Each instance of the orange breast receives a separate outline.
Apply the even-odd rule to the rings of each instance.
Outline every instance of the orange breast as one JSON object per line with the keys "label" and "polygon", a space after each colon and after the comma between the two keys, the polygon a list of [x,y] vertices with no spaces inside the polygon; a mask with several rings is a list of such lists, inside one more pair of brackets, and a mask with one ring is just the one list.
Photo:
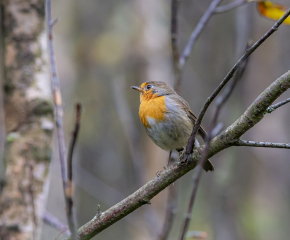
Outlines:
{"label": "orange breast", "polygon": [[149,117],[155,119],[157,123],[163,120],[164,120],[164,115],[166,111],[165,96],[161,96],[159,97],[155,96],[151,96],[149,99],[147,95],[143,96],[141,94],[140,98],[141,102],[139,110],[139,116],[141,121],[145,127],[150,128],[150,126],[148,123],[147,117]]}

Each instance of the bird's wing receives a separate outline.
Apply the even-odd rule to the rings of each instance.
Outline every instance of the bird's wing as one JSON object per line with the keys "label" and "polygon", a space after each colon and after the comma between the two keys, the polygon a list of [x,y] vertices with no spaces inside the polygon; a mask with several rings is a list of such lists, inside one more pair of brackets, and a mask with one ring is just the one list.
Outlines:
{"label": "bird's wing", "polygon": [[[187,114],[187,115],[192,122],[194,125],[195,123],[197,118],[193,112],[192,112],[188,103],[180,96],[176,94],[169,96],[171,97],[176,101]],[[198,133],[199,133],[204,140],[206,139],[207,133],[203,125],[201,125]]]}

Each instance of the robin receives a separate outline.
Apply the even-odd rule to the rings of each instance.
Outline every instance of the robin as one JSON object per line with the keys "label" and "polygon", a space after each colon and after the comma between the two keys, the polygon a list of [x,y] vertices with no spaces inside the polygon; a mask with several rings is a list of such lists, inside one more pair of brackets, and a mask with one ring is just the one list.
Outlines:
{"label": "robin", "polygon": [[[140,119],[143,124],[148,135],[156,145],[165,150],[170,150],[168,164],[169,166],[172,150],[182,151],[187,144],[193,129],[196,118],[195,114],[190,109],[190,105],[168,85],[164,82],[160,81],[151,81],[143,83],[140,87],[132,86],[131,88],[140,92],[140,102],[139,115]],[[207,160],[203,167],[205,171],[213,171],[214,168],[211,162]],[[205,140],[207,134],[203,126],[201,125],[198,134]],[[199,146],[197,139],[195,145]]]}

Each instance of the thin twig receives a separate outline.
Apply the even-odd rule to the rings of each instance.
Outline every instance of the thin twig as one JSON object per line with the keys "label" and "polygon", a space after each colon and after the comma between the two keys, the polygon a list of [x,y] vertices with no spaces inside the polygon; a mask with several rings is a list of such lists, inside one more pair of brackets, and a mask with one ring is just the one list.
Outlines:
{"label": "thin twig", "polygon": [[[209,142],[218,134],[224,124],[220,124],[222,123],[217,124],[218,117],[220,113],[221,109],[224,105],[233,91],[237,83],[242,77],[248,62],[248,59],[243,61],[236,73],[231,85],[227,88],[225,90],[219,97],[216,102],[216,109],[212,121],[210,128],[210,133],[205,141],[206,141],[206,145],[204,150],[203,151],[201,159],[201,166],[204,166],[203,165],[207,159],[208,152],[209,146]],[[182,240],[185,238],[191,218],[191,216],[196,195],[198,187],[202,173],[203,172],[202,167],[200,167],[194,179],[194,183],[192,192],[186,218],[184,222],[182,233],[180,239]]]}
{"label": "thin twig", "polygon": [[[193,149],[195,141],[195,137],[200,127],[203,117],[205,114],[208,108],[212,102],[219,93],[232,77],[239,67],[243,61],[247,59],[258,47],[276,31],[278,30],[278,28],[283,22],[290,14],[290,9],[288,9],[286,13],[280,18],[268,32],[253,45],[248,49],[247,49],[243,55],[232,68],[226,76],[214,91],[207,99],[202,108],[195,123],[192,133],[186,148],[186,153],[187,155],[191,153]],[[184,160],[184,156],[182,161],[186,162],[186,155]]]}
{"label": "thin twig", "polygon": [[[230,85],[226,88],[225,89],[216,100],[216,107],[212,123],[213,126],[216,125],[218,118],[221,109],[228,99],[233,91],[236,85],[242,77],[244,73],[246,68],[249,61],[249,58],[243,60],[240,65],[235,75],[234,74],[234,78]],[[246,50],[249,46],[249,43],[246,48]]]}
{"label": "thin twig", "polygon": [[278,108],[288,103],[289,101],[290,103],[290,98],[287,99],[276,104],[272,105],[269,107],[268,108],[266,112],[267,113],[271,113]]}
{"label": "thin twig", "polygon": [[179,62],[181,70],[182,69],[186,62],[191,52],[193,46],[195,42],[204,28],[206,24],[207,24],[215,9],[221,1],[222,0],[213,0],[212,2],[200,20],[197,25],[193,32],[192,32],[188,42],[181,56]]}
{"label": "thin twig", "polygon": [[72,181],[72,172],[73,174],[72,167],[73,163],[72,165],[73,154],[79,131],[80,127],[81,112],[82,108],[81,104],[79,103],[77,103],[75,107],[76,111],[75,122],[74,132],[73,130],[72,137],[70,143],[68,154],[67,164],[68,166],[68,181]]}
{"label": "thin twig", "polygon": [[209,151],[209,142],[219,133],[223,126],[223,124],[219,123],[216,127],[211,130],[209,135],[207,137],[206,142],[207,142],[201,156],[200,165],[197,171],[195,178],[194,176],[192,193],[191,195],[189,205],[187,211],[186,217],[183,225],[180,240],[184,240],[186,236],[189,225],[191,218],[193,207],[195,200],[200,179],[203,172],[203,168],[202,167],[206,160],[207,160],[207,156]]}
{"label": "thin twig", "polygon": [[63,116],[62,100],[59,80],[57,76],[55,60],[54,52],[53,39],[53,28],[55,21],[51,21],[51,0],[46,0],[46,7],[47,11],[46,18],[48,30],[48,36],[49,54],[50,66],[51,70],[52,90],[54,98],[55,120],[56,120],[57,132],[59,155],[61,167],[61,173],[63,185],[65,200],[67,217],[69,225],[70,230],[73,235],[73,239],[76,239],[76,230],[73,215],[69,208],[69,197],[71,188],[68,185],[66,173],[65,159],[66,157],[66,148],[64,139],[63,120],[62,118]]}
{"label": "thin twig", "polygon": [[[176,214],[178,199],[178,188],[176,182],[175,184],[171,184],[168,188],[167,206],[166,209],[165,218],[161,234],[160,234],[158,239],[161,240],[165,240],[168,238],[170,231],[172,228],[173,224]],[[174,163],[174,159],[172,157],[170,165],[171,164]]]}
{"label": "thin twig", "polygon": [[[76,108],[75,125],[74,130],[72,134],[72,136],[69,147],[67,162],[68,170],[67,172],[68,176],[66,196],[67,198],[67,213],[72,222],[71,224],[74,224],[73,204],[72,194],[73,194],[72,178],[73,176],[73,166],[72,162],[73,158],[73,154],[78,135],[80,127],[81,113],[81,108],[82,108],[80,103],[77,103],[75,107]],[[76,237],[77,235],[75,226],[74,229],[75,231],[74,234]]]}
{"label": "thin twig", "polygon": [[181,78],[181,68],[179,58],[180,56],[177,42],[178,36],[178,12],[180,1],[181,0],[172,0],[171,5],[171,41],[172,53],[174,72],[175,76],[174,87],[175,90],[178,94],[180,92]]}
{"label": "thin twig", "polygon": [[280,143],[264,142],[260,142],[244,140],[239,140],[235,142],[234,141],[233,146],[242,146],[255,147],[272,148],[281,148],[290,149],[290,143]]}
{"label": "thin twig", "polygon": [[64,233],[67,235],[70,235],[70,232],[68,226],[62,222],[57,218],[48,212],[45,212],[43,218],[44,222],[50,225],[60,231],[66,230],[65,231]]}
{"label": "thin twig", "polygon": [[246,0],[237,0],[235,1],[234,1],[226,5],[220,6],[215,8],[214,13],[223,13],[231,10],[241,6],[249,2]]}

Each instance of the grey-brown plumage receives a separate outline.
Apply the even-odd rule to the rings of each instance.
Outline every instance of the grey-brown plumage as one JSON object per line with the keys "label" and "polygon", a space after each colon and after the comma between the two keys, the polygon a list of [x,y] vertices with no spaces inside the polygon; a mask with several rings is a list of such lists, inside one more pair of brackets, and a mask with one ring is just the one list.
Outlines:
{"label": "grey-brown plumage", "polygon": [[[141,102],[139,112],[140,118],[148,135],[156,145],[165,150],[169,150],[171,155],[171,150],[178,150],[183,149],[187,144],[191,134],[196,118],[195,114],[190,109],[189,104],[170,87],[165,82],[157,81],[151,81],[142,84],[140,87],[131,87],[140,92],[140,100]],[[209,160],[202,167],[207,171],[212,171],[215,169]],[[201,125],[198,134],[205,140],[207,134],[204,127]],[[199,146],[199,144],[196,140],[196,145]]]}

